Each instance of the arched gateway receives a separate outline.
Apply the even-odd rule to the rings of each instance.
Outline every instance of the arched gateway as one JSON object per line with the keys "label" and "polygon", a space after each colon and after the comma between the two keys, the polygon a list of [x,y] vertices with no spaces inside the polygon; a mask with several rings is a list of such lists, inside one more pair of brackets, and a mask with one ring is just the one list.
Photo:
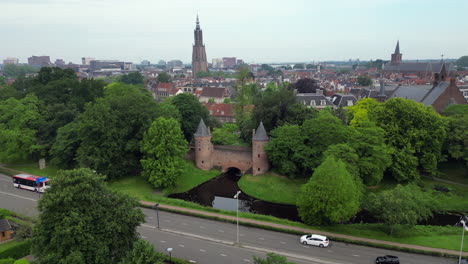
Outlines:
{"label": "arched gateway", "polygon": [[239,169],[243,174],[251,172],[254,175],[263,174],[269,170],[269,165],[264,146],[269,140],[262,122],[260,124],[256,131],[254,129],[252,140],[252,148],[248,147],[235,146],[213,145],[211,142],[211,134],[209,130],[206,126],[203,120],[201,120],[194,135],[195,147],[195,162],[197,167],[204,170],[208,170],[214,168],[219,168],[222,172],[226,172],[228,168],[234,167]]}

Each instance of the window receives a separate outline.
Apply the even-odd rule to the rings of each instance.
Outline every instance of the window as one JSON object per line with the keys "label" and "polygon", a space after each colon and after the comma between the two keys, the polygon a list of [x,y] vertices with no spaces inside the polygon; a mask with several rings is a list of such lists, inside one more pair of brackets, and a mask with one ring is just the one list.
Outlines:
{"label": "window", "polygon": [[352,106],[353,104],[353,100],[347,100],[347,106]]}
{"label": "window", "polygon": [[260,154],[258,154],[258,158],[260,158]]}
{"label": "window", "polygon": [[5,237],[6,236],[4,231],[3,233],[2,231],[2,237]]}
{"label": "window", "polygon": [[316,101],[315,100],[311,100],[310,103],[311,106],[315,106],[316,105]]}
{"label": "window", "polygon": [[202,159],[201,163],[204,164],[204,161]]}
{"label": "window", "polygon": [[260,171],[260,168],[258,168],[258,171]]}
{"label": "window", "polygon": [[320,105],[326,105],[326,100],[321,100]]}

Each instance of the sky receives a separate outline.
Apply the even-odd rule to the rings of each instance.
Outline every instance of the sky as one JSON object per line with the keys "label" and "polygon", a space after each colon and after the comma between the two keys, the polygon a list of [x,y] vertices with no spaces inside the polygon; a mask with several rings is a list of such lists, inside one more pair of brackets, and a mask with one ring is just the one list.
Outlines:
{"label": "sky", "polygon": [[447,58],[457,58],[468,54],[468,0],[462,0],[247,0],[44,0],[0,0],[0,60],[9,57],[17,57],[23,64],[30,56],[50,55],[52,62],[59,58],[69,62],[80,63],[82,57],[92,57],[98,59],[114,59],[140,63],[143,59],[156,63],[160,60],[181,60],[185,63],[191,63],[191,57],[196,16],[199,15],[208,60],[224,57],[236,57],[250,63],[295,62],[314,62],[330,60],[359,60],[382,59],[389,60],[398,39],[403,59],[440,59],[442,54]]}

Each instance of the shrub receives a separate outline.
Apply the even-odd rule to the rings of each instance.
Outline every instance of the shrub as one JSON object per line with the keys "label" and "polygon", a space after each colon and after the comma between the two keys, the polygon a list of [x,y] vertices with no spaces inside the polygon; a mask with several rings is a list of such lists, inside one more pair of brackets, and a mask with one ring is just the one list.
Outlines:
{"label": "shrub", "polygon": [[0,264],[14,264],[15,260],[16,259],[10,258],[6,258],[8,259],[0,259]]}
{"label": "shrub", "polygon": [[18,259],[30,254],[30,250],[31,244],[30,240],[26,240],[26,241],[19,242],[8,247],[1,251],[0,252],[0,259],[3,258],[11,258]]}
{"label": "shrub", "polygon": [[17,260],[13,263],[16,264],[29,264],[29,261],[26,259],[19,259],[21,260]]}
{"label": "shrub", "polygon": [[33,237],[33,233],[32,226],[28,225],[19,225],[19,227],[16,231],[16,237],[20,239],[18,240],[25,240]]}
{"label": "shrub", "polygon": [[448,193],[450,191],[449,188],[445,187],[447,186],[439,185],[434,185],[433,189],[440,192]]}

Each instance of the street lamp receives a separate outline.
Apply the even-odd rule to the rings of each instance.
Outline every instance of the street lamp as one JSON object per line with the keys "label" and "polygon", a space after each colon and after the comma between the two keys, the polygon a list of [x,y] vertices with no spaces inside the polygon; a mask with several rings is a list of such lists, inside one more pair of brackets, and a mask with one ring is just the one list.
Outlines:
{"label": "street lamp", "polygon": [[461,264],[461,260],[463,248],[464,233],[465,229],[468,231],[468,226],[466,224],[467,221],[466,221],[468,217],[464,216],[463,216],[461,221],[460,222],[462,225],[462,236],[460,252],[459,260],[459,264]]}
{"label": "street lamp", "polygon": [[239,244],[239,198],[238,200],[240,193],[241,195],[241,191],[238,191],[234,197],[237,201],[237,205],[236,209],[237,213],[237,238],[236,243]]}
{"label": "street lamp", "polygon": [[167,248],[168,253],[170,257],[170,261],[172,264],[171,257],[171,253],[173,250],[173,248]]}
{"label": "street lamp", "polygon": [[159,206],[159,203],[157,203],[153,205],[152,208],[156,210],[157,216],[157,226],[158,230],[160,228],[159,219],[159,208],[158,210]]}

